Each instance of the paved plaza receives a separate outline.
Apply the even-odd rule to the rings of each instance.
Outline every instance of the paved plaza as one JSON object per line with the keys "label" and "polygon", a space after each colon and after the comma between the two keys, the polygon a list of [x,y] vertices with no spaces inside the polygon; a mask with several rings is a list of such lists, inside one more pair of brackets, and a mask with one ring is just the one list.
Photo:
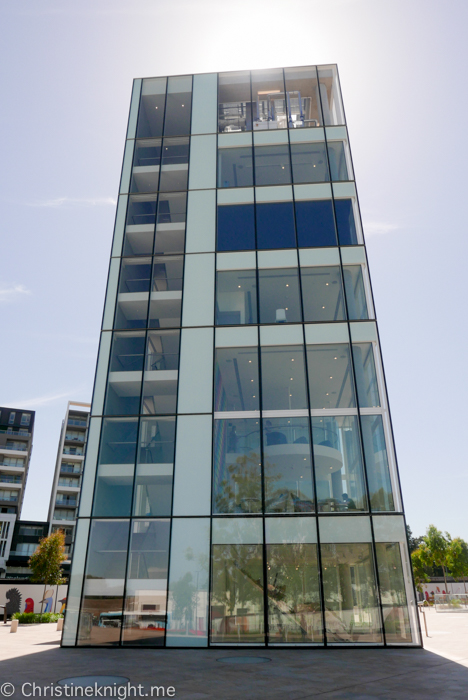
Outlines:
{"label": "paved plaza", "polygon": [[[175,686],[176,698],[187,700],[299,700],[318,697],[348,699],[386,698],[393,700],[468,698],[468,613],[438,613],[429,609],[426,613],[429,637],[424,637],[425,649],[335,649],[331,650],[317,649],[244,649],[234,650],[64,649],[60,648],[60,634],[55,631],[56,625],[21,626],[16,634],[10,634],[10,625],[0,625],[0,685],[9,681],[17,687],[13,697],[22,697],[21,684],[35,682],[37,686],[44,686],[64,678],[95,674],[127,676],[133,685],[142,684],[147,692],[151,686]],[[271,660],[262,664],[226,663],[220,660],[228,657],[260,657]]]}

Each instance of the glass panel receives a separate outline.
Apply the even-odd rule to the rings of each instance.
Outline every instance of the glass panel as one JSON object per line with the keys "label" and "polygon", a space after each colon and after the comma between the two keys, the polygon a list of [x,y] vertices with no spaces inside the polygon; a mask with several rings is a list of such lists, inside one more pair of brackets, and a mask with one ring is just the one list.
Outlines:
{"label": "glass panel", "polygon": [[267,546],[267,564],[269,639],[269,644],[284,644],[319,643],[323,642],[322,618],[321,610],[317,555],[317,544],[273,544]]}
{"label": "glass panel", "polygon": [[175,429],[175,417],[166,418],[141,418],[134,496],[134,515],[147,516],[162,516],[171,514]]}
{"label": "glass panel", "polygon": [[316,267],[301,267],[301,278],[304,322],[337,321],[346,319],[343,295],[341,275],[339,266],[320,266]]}
{"label": "glass panel", "polygon": [[412,642],[411,628],[409,618],[401,556],[399,543],[375,543],[380,590],[383,613],[386,642],[408,644]]}
{"label": "glass panel", "polygon": [[146,292],[149,290],[151,274],[151,258],[136,258],[134,259],[126,259],[122,260],[119,284],[119,294],[123,293],[128,294],[140,292]]}
{"label": "glass panel", "polygon": [[129,552],[122,640],[123,644],[147,646],[163,646],[165,633],[170,524],[169,520],[137,521],[132,522],[130,547]]}
{"label": "glass panel", "polygon": [[136,141],[135,145],[132,176],[130,192],[156,192],[158,187],[161,153],[161,139],[156,139],[152,140],[142,140]]}
{"label": "glass panel", "polygon": [[354,266],[343,266],[343,277],[346,295],[346,301],[349,319],[352,320],[363,320],[369,318],[365,291],[363,277],[362,268],[359,264]]}
{"label": "glass panel", "polygon": [[177,370],[179,363],[179,350],[180,330],[172,330],[170,331],[152,331],[148,333],[148,341],[145,370],[149,371],[154,371]]}
{"label": "glass panel", "polygon": [[180,327],[181,323],[182,291],[175,291],[173,292],[152,292],[149,313],[149,320],[148,324],[150,328],[169,328]]}
{"label": "glass panel", "polygon": [[312,430],[314,450],[314,463],[316,480],[317,498],[319,512],[336,512],[359,511],[367,510],[367,499],[365,493],[363,474],[363,467],[357,416],[312,417]]}
{"label": "glass panel", "polygon": [[122,612],[129,529],[129,521],[115,520],[93,520],[88,547],[87,561],[78,635],[78,645],[118,645],[122,623]]}
{"label": "glass panel", "polygon": [[252,95],[254,114],[254,131],[269,129],[287,128],[288,123],[284,87],[283,73],[282,69],[275,69],[271,70],[261,70],[252,72]]}
{"label": "glass panel", "polygon": [[262,405],[262,410],[283,410],[308,409],[308,405],[305,380],[304,357],[304,351],[302,346],[275,346],[261,348]]}
{"label": "glass panel", "polygon": [[312,478],[312,465],[311,461],[309,417],[300,418],[275,418],[264,420],[263,429],[264,470],[265,492],[265,512],[274,513],[315,512]]}
{"label": "glass panel", "polygon": [[376,587],[374,567],[372,559],[372,545],[367,543],[321,544],[323,589],[327,638],[328,643],[378,643],[383,641]]}
{"label": "glass panel", "polygon": [[156,225],[156,233],[154,249],[154,254],[166,254],[183,253],[185,244],[186,206],[186,193],[173,193],[171,194],[160,194],[158,204],[158,209]]}
{"label": "glass panel", "polygon": [[272,324],[279,323],[290,323],[301,322],[302,318],[300,298],[298,268],[286,268],[284,269],[262,269],[258,271],[260,323]]}
{"label": "glass panel", "polygon": [[258,348],[246,347],[242,348],[217,348],[215,352],[215,364],[214,375],[215,379],[214,406],[214,411],[246,411],[259,410],[258,359]]}
{"label": "glass panel", "polygon": [[217,272],[216,300],[216,325],[241,325],[257,323],[257,286],[255,270],[241,270],[239,271],[223,271]]}
{"label": "glass panel", "polygon": [[142,413],[146,415],[155,415],[172,414],[176,413],[177,395],[177,384],[178,386],[177,371],[146,371],[143,388],[142,403]]}
{"label": "glass panel", "polygon": [[339,344],[335,345],[307,345],[307,354],[311,410],[312,409],[352,408],[356,406],[350,357],[349,344]]}
{"label": "glass panel", "polygon": [[152,290],[157,292],[176,291],[182,290],[183,266],[183,256],[172,257],[157,257],[153,258],[153,263]]}
{"label": "glass panel", "polygon": [[220,133],[226,133],[252,130],[252,114],[250,80],[250,74],[247,70],[243,72],[236,72],[224,73],[219,74],[218,91],[218,129]]}
{"label": "glass panel", "polygon": [[139,195],[141,196],[130,196],[128,205],[123,252],[123,256],[144,255],[152,254],[157,196]]}
{"label": "glass panel", "polygon": [[213,472],[213,513],[236,513],[240,514],[251,513],[258,513],[262,511],[260,426],[260,419],[237,419],[233,420],[216,420],[214,427],[213,454],[214,467]]}
{"label": "glass panel", "polygon": [[113,342],[110,363],[110,372],[118,372],[141,371],[143,368],[144,352],[145,336],[145,332],[131,333],[120,333],[113,334]]}
{"label": "glass panel", "polygon": [[332,200],[312,200],[310,201],[296,201],[295,206],[298,247],[306,247],[337,246]]}
{"label": "glass panel", "polygon": [[217,226],[217,251],[223,251],[250,250],[255,250],[255,229],[254,208],[254,204],[243,204],[241,205],[224,205],[218,207]]}
{"label": "glass panel", "polygon": [[354,366],[358,399],[360,408],[369,407],[380,407],[380,401],[372,343],[359,343],[361,344],[352,343],[353,352]]}
{"label": "glass panel", "polygon": [[288,114],[289,128],[312,127],[319,126],[322,122],[316,67],[311,65],[310,67],[294,68],[289,68],[284,70],[286,89],[286,95],[288,107]]}
{"label": "glass panel", "polygon": [[291,183],[291,174],[289,148],[288,144],[277,145],[255,146],[255,183],[257,186],[266,185],[282,185]]}
{"label": "glass panel", "polygon": [[155,79],[143,79],[142,92],[140,104],[137,133],[137,138],[152,137],[160,137],[162,134],[166,93],[166,78],[159,78]]}
{"label": "glass panel", "polygon": [[166,646],[196,647],[207,646],[208,630],[208,604],[209,554],[210,522],[208,518],[182,518],[172,520],[172,527],[168,616]]}
{"label": "glass panel", "polygon": [[253,185],[253,168],[252,147],[235,147],[231,148],[222,148],[218,149],[218,188],[229,187],[248,187]]}
{"label": "glass panel", "polygon": [[164,128],[164,136],[170,136],[182,135],[190,133],[191,106],[192,76],[183,76],[181,77],[170,77],[168,80],[166,110]]}
{"label": "glass panel", "polygon": [[352,199],[335,199],[334,204],[335,212],[339,243],[341,245],[357,245],[358,241]]}
{"label": "glass panel", "polygon": [[256,204],[257,244],[258,249],[279,249],[296,247],[296,241],[294,221],[294,211],[292,202],[276,202],[272,203]]}
{"label": "glass panel", "polygon": [[307,143],[295,143],[291,144],[291,153],[293,180],[295,184],[302,183],[310,183],[325,182],[329,181],[329,177],[326,148],[324,142],[309,142]]}
{"label": "glass panel", "polygon": [[100,455],[96,481],[93,512],[94,516],[110,517],[130,515],[138,424],[138,418],[130,419],[105,419],[101,439]]}
{"label": "glass panel", "polygon": [[172,192],[186,190],[187,187],[189,149],[189,137],[186,138],[180,138],[164,139],[162,151],[162,163],[159,188],[161,192]]}
{"label": "glass panel", "polygon": [[264,601],[263,558],[262,545],[213,545],[212,550],[211,618],[211,644],[219,644],[264,643]]}
{"label": "glass panel", "polygon": [[323,117],[325,126],[336,125],[340,125],[345,123],[344,115],[341,100],[341,93],[336,66],[333,65],[328,67],[318,67],[319,85]]}
{"label": "glass panel", "polygon": [[337,141],[335,142],[328,142],[328,153],[330,168],[330,172],[332,181],[346,181],[351,179],[348,174],[348,169],[346,160],[345,143],[343,142]]}
{"label": "glass panel", "polygon": [[370,501],[372,511],[395,511],[395,506],[389,469],[388,457],[382,416],[377,415],[373,416],[361,416],[361,425]]}

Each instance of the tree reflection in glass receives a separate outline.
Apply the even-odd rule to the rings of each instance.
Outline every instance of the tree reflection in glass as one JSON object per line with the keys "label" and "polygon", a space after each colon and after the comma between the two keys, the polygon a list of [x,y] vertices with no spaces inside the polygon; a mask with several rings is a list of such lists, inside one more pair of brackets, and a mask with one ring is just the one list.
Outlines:
{"label": "tree reflection in glass", "polygon": [[382,605],[386,638],[387,643],[404,643],[408,644],[412,642],[412,638],[408,610],[401,556],[399,543],[375,543]]}
{"label": "tree reflection in glass", "polygon": [[269,642],[280,644],[321,643],[323,638],[317,559],[317,548],[315,544],[295,543],[291,544],[275,544],[267,546],[267,586],[268,598]]}
{"label": "tree reflection in glass", "polygon": [[213,545],[212,552],[211,620],[211,643],[264,643],[264,589],[262,545],[242,544],[244,545]]}

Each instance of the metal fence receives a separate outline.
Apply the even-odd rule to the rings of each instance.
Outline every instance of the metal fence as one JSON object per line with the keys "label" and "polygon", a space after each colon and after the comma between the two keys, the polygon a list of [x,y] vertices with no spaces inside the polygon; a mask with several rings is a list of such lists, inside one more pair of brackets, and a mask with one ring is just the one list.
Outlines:
{"label": "metal fence", "polygon": [[434,604],[437,612],[468,612],[468,594],[434,594]]}

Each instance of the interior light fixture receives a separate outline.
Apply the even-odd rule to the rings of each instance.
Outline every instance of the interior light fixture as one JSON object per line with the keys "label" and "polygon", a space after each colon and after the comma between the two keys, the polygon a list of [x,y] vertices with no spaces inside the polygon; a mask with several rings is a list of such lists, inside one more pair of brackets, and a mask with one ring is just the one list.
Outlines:
{"label": "interior light fixture", "polygon": [[260,95],[279,94],[280,94],[280,90],[279,89],[277,90],[272,90],[260,91],[256,94]]}
{"label": "interior light fixture", "polygon": [[241,285],[238,285],[238,288],[241,288]]}
{"label": "interior light fixture", "polygon": [[330,379],[333,379],[332,375],[331,377],[330,375]]}

